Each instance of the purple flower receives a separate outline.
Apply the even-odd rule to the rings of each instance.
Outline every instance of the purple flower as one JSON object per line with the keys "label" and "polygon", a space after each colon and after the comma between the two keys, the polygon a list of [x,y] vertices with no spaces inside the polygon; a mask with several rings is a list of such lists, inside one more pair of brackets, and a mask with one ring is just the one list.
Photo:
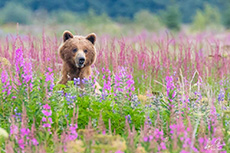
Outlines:
{"label": "purple flower", "polygon": [[83,84],[87,83],[88,79],[84,78],[83,77],[82,82]]}
{"label": "purple flower", "polygon": [[218,96],[218,101],[221,102],[219,101],[224,101],[225,93],[224,91],[220,91],[219,95]]}
{"label": "purple flower", "polygon": [[74,78],[74,85],[79,85],[80,83],[80,78]]}

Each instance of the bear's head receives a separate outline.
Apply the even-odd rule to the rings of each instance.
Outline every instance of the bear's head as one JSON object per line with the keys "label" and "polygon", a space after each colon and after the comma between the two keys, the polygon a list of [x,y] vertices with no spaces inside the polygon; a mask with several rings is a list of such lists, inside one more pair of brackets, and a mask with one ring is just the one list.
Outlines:
{"label": "bear's head", "polygon": [[70,32],[68,31],[64,31],[63,36],[63,42],[59,48],[59,54],[62,60],[67,63],[77,67],[78,68],[82,68],[88,66],[90,66],[95,62],[96,58],[96,51],[95,47],[96,35],[93,33],[92,33],[85,37],[76,35],[74,35]]}

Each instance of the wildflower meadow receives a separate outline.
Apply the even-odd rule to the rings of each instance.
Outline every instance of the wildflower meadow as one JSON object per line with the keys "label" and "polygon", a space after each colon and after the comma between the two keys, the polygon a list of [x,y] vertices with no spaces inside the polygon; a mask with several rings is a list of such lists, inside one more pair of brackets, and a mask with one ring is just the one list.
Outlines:
{"label": "wildflower meadow", "polygon": [[[117,37],[108,35],[98,35],[96,44],[97,58],[92,70],[92,74],[89,79],[84,79],[84,90],[79,89],[79,77],[65,85],[56,84],[60,78],[62,62],[58,54],[58,49],[62,38],[55,35],[46,35],[45,30],[42,36],[22,35],[9,35],[0,39],[0,151],[10,153],[16,152],[29,153],[58,153],[62,152],[73,153],[156,153],[221,153],[230,152],[230,87],[230,53],[230,33],[219,34],[204,32],[193,34],[187,34],[180,32],[174,35],[166,31],[157,33],[143,32],[137,35]],[[99,83],[102,88],[99,94],[95,92],[95,82]]]}

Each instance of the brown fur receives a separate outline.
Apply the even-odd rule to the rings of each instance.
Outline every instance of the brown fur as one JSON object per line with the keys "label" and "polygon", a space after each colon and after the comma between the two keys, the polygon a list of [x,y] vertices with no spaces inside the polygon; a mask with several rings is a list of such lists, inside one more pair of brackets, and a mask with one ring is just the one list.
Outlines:
{"label": "brown fur", "polygon": [[[62,77],[60,81],[58,82],[61,84],[66,84],[68,80],[72,80],[75,78],[81,78],[79,79],[88,78],[91,74],[91,65],[95,62],[96,58],[96,50],[94,45],[96,40],[96,35],[93,33],[85,37],[82,36],[72,35],[72,33],[66,30],[63,34],[63,43],[60,45],[59,50],[59,54],[61,58],[63,61],[62,73]],[[77,65],[76,59],[80,52],[85,58],[84,66],[81,68],[75,65]],[[72,50],[77,49],[76,53]],[[87,49],[87,53],[83,52]]]}

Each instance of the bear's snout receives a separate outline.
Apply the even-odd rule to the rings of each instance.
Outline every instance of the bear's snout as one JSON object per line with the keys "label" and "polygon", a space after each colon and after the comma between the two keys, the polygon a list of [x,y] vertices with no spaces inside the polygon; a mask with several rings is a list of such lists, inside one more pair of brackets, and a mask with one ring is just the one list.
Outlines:
{"label": "bear's snout", "polygon": [[85,63],[86,59],[85,55],[83,51],[80,51],[76,54],[75,59],[76,67],[81,68],[83,68]]}
{"label": "bear's snout", "polygon": [[79,58],[79,66],[82,66],[84,64],[85,60],[85,59],[86,58],[83,57]]}

